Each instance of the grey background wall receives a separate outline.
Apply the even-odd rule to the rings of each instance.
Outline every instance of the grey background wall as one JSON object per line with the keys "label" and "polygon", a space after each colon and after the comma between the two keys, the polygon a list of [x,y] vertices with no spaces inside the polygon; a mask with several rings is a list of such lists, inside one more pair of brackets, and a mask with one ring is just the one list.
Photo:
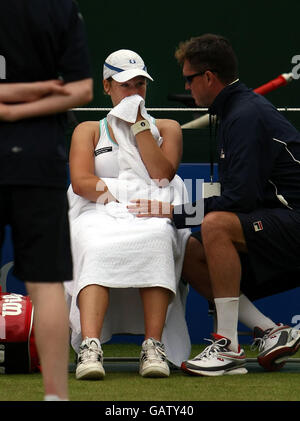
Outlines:
{"label": "grey background wall", "polygon": [[[86,24],[95,83],[95,96],[91,107],[107,107],[111,105],[108,97],[103,95],[101,74],[104,58],[113,51],[122,48],[134,49],[143,57],[154,82],[149,85],[146,106],[151,107],[178,107],[182,104],[167,99],[169,93],[185,93],[181,70],[174,57],[174,52],[180,41],[208,32],[216,33],[226,36],[232,43],[239,59],[240,79],[250,87],[255,88],[286,72],[290,72],[294,65],[291,61],[293,56],[300,55],[300,4],[299,0],[292,0],[280,3],[272,1],[239,1],[233,0],[223,1],[219,0],[208,2],[193,0],[175,2],[154,0],[146,2],[134,0],[128,1],[77,0]],[[277,107],[300,107],[300,78],[268,94],[267,98]],[[159,113],[160,117],[176,118],[181,124],[192,119],[192,115],[187,113]],[[284,113],[300,130],[300,112],[296,113]],[[89,114],[77,113],[79,121],[89,118],[95,120],[103,116],[98,113]],[[193,136],[206,136],[203,132],[191,134],[184,131],[186,151]]]}

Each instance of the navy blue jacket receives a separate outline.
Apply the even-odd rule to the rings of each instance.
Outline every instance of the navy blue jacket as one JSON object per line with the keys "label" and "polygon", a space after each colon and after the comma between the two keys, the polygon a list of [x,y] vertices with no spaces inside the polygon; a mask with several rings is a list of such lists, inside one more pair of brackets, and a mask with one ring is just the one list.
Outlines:
{"label": "navy blue jacket", "polygon": [[[210,114],[216,115],[219,121],[218,134],[218,164],[219,180],[221,184],[221,195],[204,199],[204,215],[212,211],[226,211],[247,213],[259,208],[287,208],[300,211],[300,133],[289,122],[270,102],[238,81],[230,85],[226,86],[215,99],[209,110]],[[185,219],[192,216],[186,213],[183,207],[176,207],[174,214],[174,222],[177,228],[182,228],[193,224],[187,225]]]}

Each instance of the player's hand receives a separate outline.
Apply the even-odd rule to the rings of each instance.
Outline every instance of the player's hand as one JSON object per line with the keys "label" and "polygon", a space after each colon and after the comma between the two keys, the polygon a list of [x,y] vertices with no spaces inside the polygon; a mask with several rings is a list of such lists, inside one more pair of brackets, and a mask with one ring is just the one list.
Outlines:
{"label": "player's hand", "polygon": [[174,206],[167,202],[163,202],[155,200],[139,199],[135,200],[131,200],[132,206],[131,204],[127,205],[128,211],[138,217],[153,217],[168,218],[173,219],[173,208]]}

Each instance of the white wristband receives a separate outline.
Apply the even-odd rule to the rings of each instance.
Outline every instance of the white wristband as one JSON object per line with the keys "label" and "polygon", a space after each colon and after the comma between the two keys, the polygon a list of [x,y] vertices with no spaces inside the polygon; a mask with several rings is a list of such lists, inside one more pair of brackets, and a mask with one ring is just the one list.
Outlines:
{"label": "white wristband", "polygon": [[148,121],[146,120],[140,120],[131,126],[131,130],[134,136],[135,136],[139,133],[146,130],[150,130],[150,125]]}

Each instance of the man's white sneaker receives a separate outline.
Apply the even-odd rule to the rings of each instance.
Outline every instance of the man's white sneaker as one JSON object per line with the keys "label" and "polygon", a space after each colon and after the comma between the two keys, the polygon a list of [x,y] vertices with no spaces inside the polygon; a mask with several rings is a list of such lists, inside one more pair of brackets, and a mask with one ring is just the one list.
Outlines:
{"label": "man's white sneaker", "polygon": [[259,363],[265,370],[272,371],[276,371],[283,367],[289,357],[296,353],[300,346],[300,330],[295,329],[283,324],[280,324],[275,327],[264,331],[257,327],[254,330],[254,341],[252,345],[252,348],[258,347],[259,353],[257,359]]}
{"label": "man's white sneaker", "polygon": [[81,380],[93,380],[102,379],[105,375],[105,371],[103,367],[103,353],[101,348],[96,341],[92,338],[86,338],[81,344],[78,356],[76,371],[76,379]]}
{"label": "man's white sneaker", "polygon": [[140,367],[139,372],[141,376],[146,377],[168,377],[170,373],[170,370],[168,365],[164,347],[162,343],[152,338],[149,338],[143,342],[141,351],[140,356]]}
{"label": "man's white sneaker", "polygon": [[240,348],[238,353],[231,351],[228,347],[230,344],[230,340],[217,334],[212,334],[212,344],[208,346],[198,355],[194,358],[186,361],[182,363],[181,368],[186,372],[193,375],[206,376],[217,376],[226,375],[245,374],[249,371],[245,368],[246,357],[244,351]]}

